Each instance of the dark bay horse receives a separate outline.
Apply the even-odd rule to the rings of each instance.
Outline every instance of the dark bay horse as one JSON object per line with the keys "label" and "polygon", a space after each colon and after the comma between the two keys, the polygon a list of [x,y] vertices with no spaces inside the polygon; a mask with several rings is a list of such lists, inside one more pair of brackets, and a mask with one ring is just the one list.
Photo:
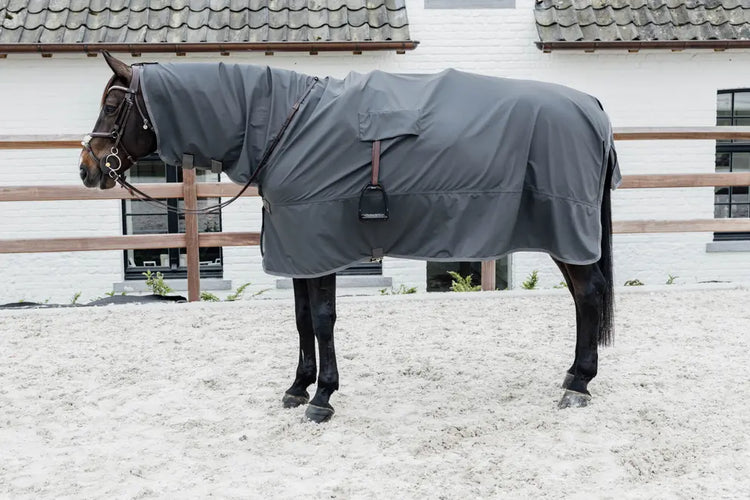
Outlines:
{"label": "dark bay horse", "polygon": [[[600,235],[595,242],[597,254],[595,258],[582,263],[570,263],[548,251],[562,273],[575,303],[576,321],[576,343],[574,361],[567,371],[563,384],[564,391],[559,408],[586,406],[591,398],[587,384],[597,375],[598,345],[608,345],[613,339],[613,290],[611,232],[610,184],[615,184],[614,176],[619,176],[613,148],[591,152],[599,163],[593,169],[601,169],[600,192],[594,194],[597,204],[582,205],[587,214],[588,227],[578,227],[582,231]],[[160,157],[165,146],[158,137],[157,129],[179,125],[175,123],[154,123],[139,78],[139,71],[104,52],[105,59],[114,73],[104,92],[99,116],[91,134],[84,139],[80,162],[80,176],[85,186],[92,188],[109,189],[118,184],[130,186],[124,178],[124,173],[139,159],[159,150]],[[293,278],[296,322],[299,335],[299,353],[295,380],[282,397],[284,407],[295,407],[309,403],[306,412],[307,417],[316,422],[327,421],[334,413],[329,397],[340,387],[334,345],[334,327],[336,320],[336,273],[329,272],[321,275],[299,277],[289,273]],[[258,185],[261,192],[267,187],[257,172],[263,167],[299,107],[298,101],[266,151],[265,156],[245,180]],[[557,151],[542,154],[547,161],[532,160],[537,172],[552,171]],[[377,160],[374,151],[372,162],[373,182],[370,186],[378,197]],[[549,125],[552,135],[568,127],[564,116],[562,121]],[[415,121],[405,126],[403,135],[415,135],[420,133]],[[409,116],[391,113],[389,120],[402,121]],[[311,401],[307,388],[317,382],[317,390]],[[569,141],[562,145],[570,151],[579,146]],[[188,89],[210,96],[211,92],[196,87]],[[452,148],[448,144],[440,155],[449,155]],[[308,94],[318,79],[313,79],[304,96]],[[535,228],[521,228],[522,232],[534,232]],[[549,218],[560,217],[556,212],[550,212]],[[377,147],[379,156],[380,140],[376,136]],[[281,211],[283,207],[276,205],[273,210]],[[524,185],[531,192],[536,188]],[[525,247],[528,251],[541,248]],[[523,112],[523,106],[513,107]],[[398,199],[390,207],[398,206]],[[546,96],[550,102],[555,96]],[[276,165],[268,168],[273,172]]]}

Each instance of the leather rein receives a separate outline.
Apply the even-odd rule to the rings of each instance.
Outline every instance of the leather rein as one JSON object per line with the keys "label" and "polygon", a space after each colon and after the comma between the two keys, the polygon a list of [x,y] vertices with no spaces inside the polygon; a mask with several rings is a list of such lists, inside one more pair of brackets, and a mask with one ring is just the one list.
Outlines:
{"label": "leather rein", "polygon": [[[104,99],[113,89],[125,92],[125,99],[118,105],[118,113],[111,132],[92,132],[84,137],[82,144],[83,148],[97,164],[104,174],[104,171],[123,188],[127,189],[136,199],[177,214],[208,214],[215,213],[240,198],[252,183],[256,181],[261,171],[266,165],[288,127],[304,101],[318,82],[319,78],[315,76],[303,94],[293,106],[291,112],[265,152],[259,164],[238,194],[226,201],[212,206],[199,209],[187,209],[171,206],[164,202],[153,198],[128,182],[124,176],[126,172],[120,172],[122,161],[119,156],[119,149],[122,149],[131,165],[136,163],[136,159],[131,156],[122,142],[122,135],[134,106],[143,122],[142,129],[154,131],[153,126],[144,112],[138,99],[140,95],[140,74],[142,70],[138,65],[133,65],[131,81],[129,87],[113,85],[106,89]],[[104,160],[96,155],[91,147],[89,142],[94,138],[112,139],[114,143]],[[113,161],[117,161],[117,167],[112,166]]]}

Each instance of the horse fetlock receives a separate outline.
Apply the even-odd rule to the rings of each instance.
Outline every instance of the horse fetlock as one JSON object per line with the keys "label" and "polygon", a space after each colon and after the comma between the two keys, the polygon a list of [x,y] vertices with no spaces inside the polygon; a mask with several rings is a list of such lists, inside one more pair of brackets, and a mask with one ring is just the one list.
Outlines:
{"label": "horse fetlock", "polygon": [[561,385],[561,388],[566,389],[568,389],[573,381],[574,377],[574,374],[570,372],[566,372],[566,374],[563,381]]}

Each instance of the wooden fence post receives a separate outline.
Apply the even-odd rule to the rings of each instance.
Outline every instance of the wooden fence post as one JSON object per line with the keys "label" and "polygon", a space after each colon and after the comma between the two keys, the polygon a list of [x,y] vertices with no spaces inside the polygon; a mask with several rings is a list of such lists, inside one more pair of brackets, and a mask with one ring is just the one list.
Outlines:
{"label": "wooden fence post", "polygon": [[481,264],[481,285],[483,291],[494,291],[496,287],[496,261],[492,260],[488,261],[483,261]]}
{"label": "wooden fence post", "polygon": [[[199,249],[198,214],[187,212],[185,216],[186,251],[187,265],[188,300],[192,302],[200,300],[200,282]],[[183,169],[183,186],[184,206],[187,211],[198,209],[197,197],[196,176],[194,169]]]}

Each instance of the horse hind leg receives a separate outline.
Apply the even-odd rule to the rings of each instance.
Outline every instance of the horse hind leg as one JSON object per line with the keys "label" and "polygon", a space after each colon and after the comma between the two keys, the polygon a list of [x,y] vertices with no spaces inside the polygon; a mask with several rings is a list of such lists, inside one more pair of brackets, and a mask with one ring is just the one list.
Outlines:
{"label": "horse hind leg", "polygon": [[329,420],[334,415],[334,410],[329,401],[331,396],[339,387],[339,379],[334,342],[334,327],[336,319],[336,275],[333,274],[308,280],[308,291],[310,300],[311,318],[313,329],[318,343],[320,363],[316,393],[307,408],[305,414],[310,420],[319,423]]}
{"label": "horse hind leg", "polygon": [[[574,287],[567,268],[565,264],[553,258],[553,260],[560,270],[562,274],[568,290],[575,301]],[[567,389],[572,381],[574,376],[577,359],[575,357],[573,363],[566,373],[561,386],[563,389]],[[579,311],[576,306],[576,328],[581,324]]]}
{"label": "horse hind leg", "polygon": [[566,375],[564,383],[565,387],[565,392],[559,404],[560,408],[587,406],[592,396],[588,390],[588,383],[596,376],[598,368],[598,342],[601,336],[603,312],[606,306],[605,299],[605,293],[607,285],[605,278],[598,265],[594,264],[586,265],[576,265],[557,263],[566,270],[563,273],[571,288],[575,304],[577,320],[575,358],[573,365]]}
{"label": "horse hind leg", "polygon": [[315,382],[317,369],[315,347],[315,341],[308,288],[308,280],[294,278],[293,282],[295,301],[295,310],[296,324],[299,336],[299,357],[294,381],[282,398],[284,408],[293,408],[309,403],[308,387]]}

